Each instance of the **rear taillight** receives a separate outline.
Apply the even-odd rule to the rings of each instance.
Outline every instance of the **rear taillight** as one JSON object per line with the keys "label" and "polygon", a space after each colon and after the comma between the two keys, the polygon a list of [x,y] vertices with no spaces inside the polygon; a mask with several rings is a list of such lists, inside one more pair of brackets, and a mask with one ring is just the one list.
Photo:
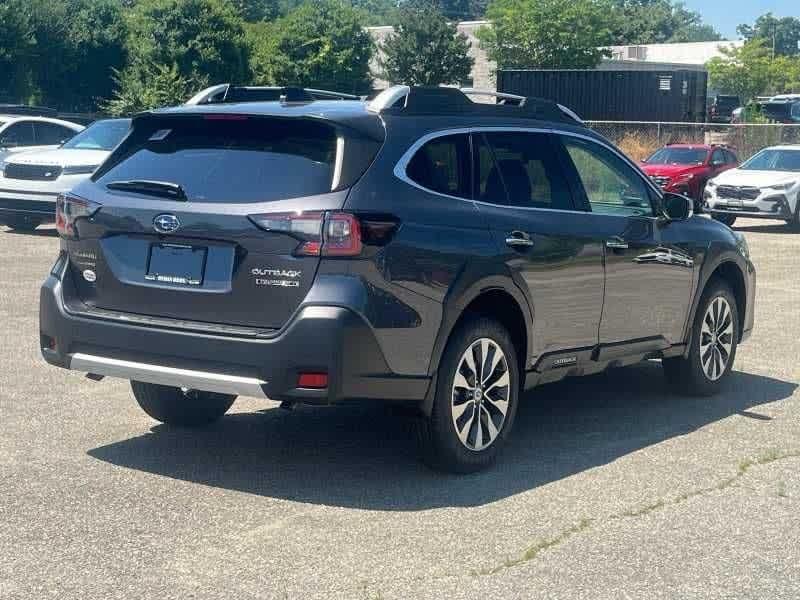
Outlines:
{"label": "rear taillight", "polygon": [[73,238],[77,237],[76,222],[80,219],[90,218],[102,207],[98,203],[67,193],[58,196],[56,204],[56,227],[59,234],[64,237]]}
{"label": "rear taillight", "polygon": [[328,256],[343,257],[360,255],[362,249],[361,224],[355,215],[342,212],[300,212],[298,213],[279,213],[251,215],[250,220],[260,228],[266,231],[283,233],[295,238],[300,242],[293,254],[301,256]]}

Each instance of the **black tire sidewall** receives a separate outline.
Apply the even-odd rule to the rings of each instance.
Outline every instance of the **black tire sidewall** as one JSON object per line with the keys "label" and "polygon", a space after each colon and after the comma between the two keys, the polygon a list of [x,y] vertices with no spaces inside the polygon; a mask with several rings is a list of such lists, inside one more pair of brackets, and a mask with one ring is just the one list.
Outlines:
{"label": "black tire sidewall", "polygon": [[[487,467],[493,463],[509,435],[514,423],[519,399],[520,381],[520,372],[517,354],[509,334],[504,327],[492,319],[484,317],[470,318],[454,332],[449,341],[438,370],[437,387],[432,413],[428,420],[431,447],[427,449],[426,462],[437,468],[453,472],[464,473],[474,472]],[[456,370],[463,354],[470,345],[481,338],[487,338],[497,343],[505,354],[510,376],[509,397],[509,405],[501,431],[495,440],[488,448],[478,451],[469,450],[460,441],[452,421],[452,407],[451,392]]]}

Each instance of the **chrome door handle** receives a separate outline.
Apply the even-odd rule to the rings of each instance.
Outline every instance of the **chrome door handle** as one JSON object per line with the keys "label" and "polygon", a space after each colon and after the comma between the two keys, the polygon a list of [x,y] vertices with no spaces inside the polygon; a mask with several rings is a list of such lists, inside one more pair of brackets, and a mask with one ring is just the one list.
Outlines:
{"label": "chrome door handle", "polygon": [[508,236],[505,241],[506,245],[513,247],[530,247],[534,246],[534,243],[526,233],[518,231],[513,231]]}
{"label": "chrome door handle", "polygon": [[619,237],[616,236],[606,240],[606,247],[613,249],[628,249],[629,245],[627,241]]}

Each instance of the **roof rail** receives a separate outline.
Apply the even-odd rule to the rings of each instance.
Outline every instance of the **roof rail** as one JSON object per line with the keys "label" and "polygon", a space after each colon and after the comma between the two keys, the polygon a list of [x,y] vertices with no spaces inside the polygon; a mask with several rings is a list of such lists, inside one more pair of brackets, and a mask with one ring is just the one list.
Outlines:
{"label": "roof rail", "polygon": [[[368,104],[368,109],[374,112],[400,111],[404,114],[476,114],[531,118],[582,124],[580,118],[572,111],[551,101],[547,100],[504,93],[470,88],[393,86],[383,91]],[[496,97],[500,102],[492,104],[474,102],[468,97],[481,95]]]}
{"label": "roof rail", "polygon": [[310,102],[323,99],[352,100],[360,100],[359,96],[335,91],[287,86],[238,86],[227,83],[213,86],[201,91],[186,102],[187,105],[213,104],[274,101],[289,102]]}

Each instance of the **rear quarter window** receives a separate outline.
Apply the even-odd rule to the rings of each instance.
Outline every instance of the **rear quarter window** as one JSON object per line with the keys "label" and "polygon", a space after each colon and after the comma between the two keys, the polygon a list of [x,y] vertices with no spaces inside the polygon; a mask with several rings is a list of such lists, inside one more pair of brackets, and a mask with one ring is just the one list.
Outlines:
{"label": "rear quarter window", "polygon": [[[341,186],[335,181],[337,146],[348,156],[348,139],[337,145],[338,135],[334,126],[308,119],[284,119],[217,115],[204,117],[158,119],[136,125],[133,133],[112,160],[95,179],[101,185],[114,181],[145,180],[163,181],[178,184],[184,189],[190,201],[232,203],[259,202],[322,194]],[[353,147],[359,147],[359,160],[364,161],[363,144],[351,139]],[[372,144],[370,158],[377,152],[378,144]],[[353,174],[352,164],[347,172]]]}

